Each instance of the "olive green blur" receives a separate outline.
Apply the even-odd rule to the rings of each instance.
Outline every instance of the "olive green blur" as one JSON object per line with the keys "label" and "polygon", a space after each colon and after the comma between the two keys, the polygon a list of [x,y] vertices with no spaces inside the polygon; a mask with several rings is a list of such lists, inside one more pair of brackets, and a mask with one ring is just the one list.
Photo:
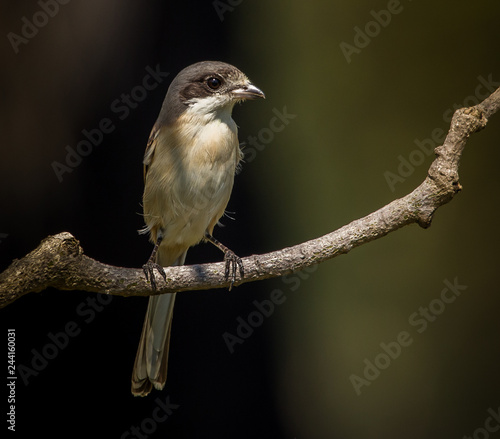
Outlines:
{"label": "olive green blur", "polygon": [[[463,191],[438,211],[429,230],[412,225],[319,266],[316,271],[262,285],[264,299],[275,287],[285,292],[286,300],[266,322],[274,355],[273,377],[283,423],[293,438],[430,438],[471,436],[500,405],[500,382],[498,375],[500,336],[498,269],[498,166],[500,159],[500,115],[495,115],[485,130],[470,137],[459,169]],[[246,171],[255,177],[255,196],[264,212],[261,227],[269,250],[292,245],[327,233],[382,206],[414,189],[424,178],[433,157],[432,148],[442,141],[454,108],[472,104],[500,84],[500,3],[493,1],[470,3],[418,1],[387,2],[265,1],[243,3],[225,17],[235,21],[235,50],[251,55],[246,64],[259,66],[252,76],[266,94],[266,108],[255,116],[253,134],[261,133],[260,148]],[[273,117],[272,109],[284,109],[297,116],[272,138],[265,129]],[[402,332],[411,338],[399,351],[393,343]],[[455,297],[448,291],[441,297],[447,281],[460,287]],[[392,359],[380,346],[393,346]]]}

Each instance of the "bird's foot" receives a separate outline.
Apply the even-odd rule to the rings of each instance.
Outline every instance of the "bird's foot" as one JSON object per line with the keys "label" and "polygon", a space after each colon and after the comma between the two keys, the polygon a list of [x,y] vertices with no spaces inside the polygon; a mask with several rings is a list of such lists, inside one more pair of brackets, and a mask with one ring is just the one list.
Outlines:
{"label": "bird's foot", "polygon": [[231,290],[233,285],[236,280],[236,274],[238,269],[241,278],[245,277],[244,276],[244,269],[243,264],[241,258],[236,255],[233,251],[227,249],[224,253],[224,260],[226,264],[225,267],[225,276],[226,280],[230,280],[229,292]]}
{"label": "bird's foot", "polygon": [[162,266],[156,263],[151,260],[150,259],[147,263],[142,266],[146,279],[147,280],[151,282],[152,289],[156,292],[157,286],[154,272],[155,268],[158,272],[163,278],[166,283],[166,274]]}

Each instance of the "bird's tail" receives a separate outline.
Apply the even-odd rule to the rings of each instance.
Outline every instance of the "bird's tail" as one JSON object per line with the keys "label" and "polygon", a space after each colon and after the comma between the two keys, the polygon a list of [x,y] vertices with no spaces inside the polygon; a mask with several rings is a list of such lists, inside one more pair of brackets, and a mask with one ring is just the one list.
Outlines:
{"label": "bird's tail", "polygon": [[[132,380],[131,389],[133,396],[145,396],[151,392],[153,384],[156,389],[162,390],[165,384],[167,373],[168,357],[170,334],[175,298],[176,293],[152,296],[150,297],[132,374]],[[168,266],[183,265],[186,257],[187,250],[173,262],[169,259],[169,255],[164,253],[166,251],[160,247],[157,256],[157,263],[163,266]]]}

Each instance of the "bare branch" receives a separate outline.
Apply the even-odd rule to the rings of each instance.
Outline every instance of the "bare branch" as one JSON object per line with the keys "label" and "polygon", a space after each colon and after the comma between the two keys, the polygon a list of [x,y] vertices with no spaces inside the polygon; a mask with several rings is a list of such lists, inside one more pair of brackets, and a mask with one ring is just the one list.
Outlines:
{"label": "bare branch", "polygon": [[[429,169],[426,179],[411,193],[366,216],[322,237],[291,247],[261,255],[254,255],[243,259],[245,278],[236,282],[235,285],[284,275],[347,253],[354,248],[384,236],[408,224],[416,223],[425,228],[430,226],[435,210],[450,201],[461,189],[458,173],[459,162],[468,137],[486,126],[489,117],[499,110],[500,104],[500,88],[478,105],[457,110],[453,117],[449,131],[443,145],[435,149],[436,157]],[[125,296],[148,296],[154,294],[141,269],[117,267],[101,263],[85,255],[78,241],[69,233],[65,232],[44,239],[38,247],[20,260],[15,260],[0,276],[0,308],[31,292],[39,292],[49,287],[65,290],[77,290]],[[229,282],[224,279],[224,262],[208,264],[165,268],[167,283],[158,280],[159,289],[155,294],[228,287]]]}

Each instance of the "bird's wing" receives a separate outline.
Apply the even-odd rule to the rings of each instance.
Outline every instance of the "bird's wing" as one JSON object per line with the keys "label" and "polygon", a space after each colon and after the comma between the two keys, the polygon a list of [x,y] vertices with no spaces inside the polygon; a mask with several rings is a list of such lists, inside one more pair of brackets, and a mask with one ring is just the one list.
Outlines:
{"label": "bird's wing", "polygon": [[152,163],[156,147],[156,140],[158,136],[160,130],[155,123],[155,125],[151,132],[149,137],[144,155],[143,162],[144,168],[143,172],[144,180],[146,179],[146,175],[150,165]]}

